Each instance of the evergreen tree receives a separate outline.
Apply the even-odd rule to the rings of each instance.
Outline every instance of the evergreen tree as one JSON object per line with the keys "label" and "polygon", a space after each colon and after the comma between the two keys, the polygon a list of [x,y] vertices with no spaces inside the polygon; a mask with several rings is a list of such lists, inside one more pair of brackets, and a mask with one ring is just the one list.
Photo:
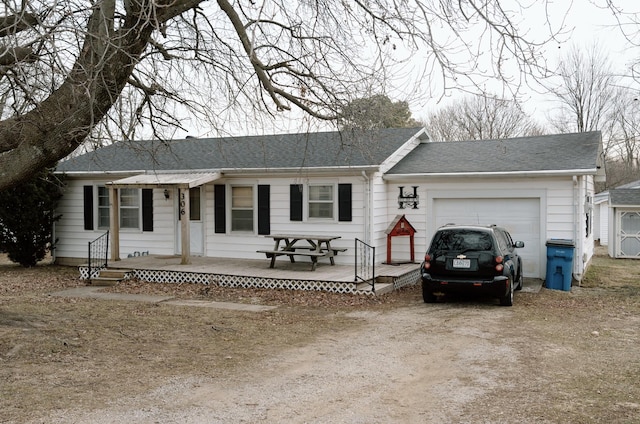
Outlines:
{"label": "evergreen tree", "polygon": [[53,249],[55,244],[52,231],[54,222],[61,217],[55,214],[55,210],[62,193],[63,184],[60,178],[53,174],[52,168],[42,171],[26,182],[14,187],[0,192],[0,249],[8,253],[8,259],[25,267],[30,267],[34,266],[45,257],[47,252]]}

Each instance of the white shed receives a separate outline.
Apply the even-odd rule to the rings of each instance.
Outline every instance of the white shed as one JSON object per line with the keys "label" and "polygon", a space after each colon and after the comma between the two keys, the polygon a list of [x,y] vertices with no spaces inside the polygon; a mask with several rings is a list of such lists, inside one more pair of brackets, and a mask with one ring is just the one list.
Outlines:
{"label": "white shed", "polygon": [[640,184],[636,183],[625,185],[632,188],[618,188],[610,190],[609,197],[609,212],[608,216],[609,238],[608,252],[611,257],[618,258],[631,258],[640,259]]}

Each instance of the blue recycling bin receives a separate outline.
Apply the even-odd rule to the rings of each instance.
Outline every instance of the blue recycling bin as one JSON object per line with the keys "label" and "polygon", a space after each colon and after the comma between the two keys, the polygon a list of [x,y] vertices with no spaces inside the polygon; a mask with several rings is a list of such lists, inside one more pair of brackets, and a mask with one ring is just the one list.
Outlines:
{"label": "blue recycling bin", "polygon": [[551,239],[546,242],[547,250],[547,257],[546,280],[545,286],[550,289],[570,291],[571,287],[572,279],[573,260],[575,245],[573,240],[563,239]]}

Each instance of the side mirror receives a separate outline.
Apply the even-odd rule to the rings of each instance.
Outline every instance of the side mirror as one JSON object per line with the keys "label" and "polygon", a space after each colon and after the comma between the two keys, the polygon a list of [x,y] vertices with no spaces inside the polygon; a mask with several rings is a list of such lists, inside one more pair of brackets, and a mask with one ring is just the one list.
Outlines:
{"label": "side mirror", "polygon": [[525,246],[524,242],[520,241],[516,241],[514,245],[516,249],[517,248],[523,248]]}

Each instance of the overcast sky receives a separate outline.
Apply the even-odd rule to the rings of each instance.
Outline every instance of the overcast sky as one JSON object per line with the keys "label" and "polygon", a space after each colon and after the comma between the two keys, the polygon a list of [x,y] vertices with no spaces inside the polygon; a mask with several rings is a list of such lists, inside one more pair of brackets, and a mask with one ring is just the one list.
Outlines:
{"label": "overcast sky", "polygon": [[[603,6],[604,0],[558,0],[546,4],[548,12],[542,7],[528,9],[529,14],[520,22],[529,35],[544,37],[549,35],[549,25],[555,30],[564,29],[557,42],[553,41],[547,44],[544,50],[544,58],[552,68],[556,66],[561,55],[568,52],[574,44],[585,49],[596,43],[603,48],[618,71],[625,74],[629,74],[630,65],[638,61],[640,50],[629,43],[612,13]],[[542,93],[543,89],[532,81],[529,87],[524,87],[521,98],[525,106],[540,122],[553,106],[552,99]],[[462,94],[452,91],[444,99],[430,98],[426,96],[411,101],[411,107],[414,117],[421,120],[425,118],[430,111],[434,111],[442,104],[460,97]],[[640,0],[613,0],[617,6],[628,12],[640,13]],[[631,36],[635,26],[625,27]],[[501,2],[507,4],[509,0]],[[549,23],[545,22],[548,16]],[[531,0],[534,4],[537,0]],[[538,0],[537,3],[545,3]],[[497,86],[495,91],[499,91]]]}
{"label": "overcast sky", "polygon": [[[549,37],[550,31],[562,31],[557,41],[548,42],[543,51],[544,58],[552,69],[556,65],[561,54],[570,50],[574,44],[583,47],[589,47],[594,43],[601,45],[620,72],[628,73],[630,64],[640,61],[640,49],[632,46],[625,38],[614,16],[604,5],[607,0],[501,0],[500,4],[508,10],[513,3],[528,6],[524,12],[514,18],[526,38],[540,41]],[[389,85],[387,94],[395,101],[408,99],[414,119],[425,120],[429,113],[447,103],[463,96],[461,92],[453,90],[443,95],[442,87],[418,77],[421,60],[420,56],[413,54],[414,63],[405,65],[394,74],[403,77]],[[528,85],[521,86],[520,98],[525,108],[540,124],[545,125],[545,119],[554,105],[544,93],[542,88],[530,79]],[[330,130],[334,127],[320,127],[299,111],[293,110],[279,115],[270,121],[271,128],[264,128],[264,133],[298,132],[322,130]],[[640,14],[640,0],[611,0],[626,12],[635,12]],[[503,88],[488,80],[483,86],[488,90],[500,95]],[[201,128],[188,133],[198,137],[219,135]],[[255,129],[249,132],[246,128],[239,127],[226,129],[232,135],[243,135],[244,130],[255,135]],[[635,29],[639,24],[626,28],[631,36]],[[185,133],[176,133],[175,138],[184,137]]]}

